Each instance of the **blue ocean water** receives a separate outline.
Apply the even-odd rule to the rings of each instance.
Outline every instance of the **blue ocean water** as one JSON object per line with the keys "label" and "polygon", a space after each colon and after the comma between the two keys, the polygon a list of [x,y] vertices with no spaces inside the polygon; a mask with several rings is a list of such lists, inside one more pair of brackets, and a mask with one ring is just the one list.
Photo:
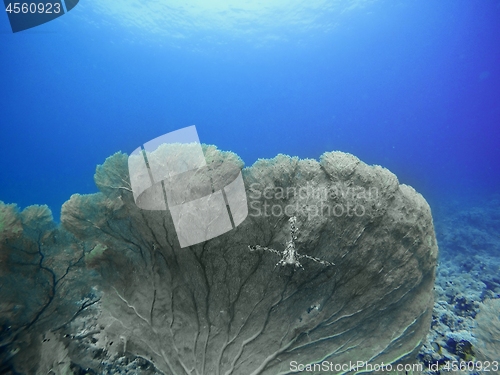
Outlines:
{"label": "blue ocean water", "polygon": [[[271,158],[280,153],[317,160],[323,152],[337,150],[354,154],[364,162],[384,166],[396,174],[401,182],[412,186],[430,202],[439,248],[439,262],[433,287],[435,300],[430,330],[416,359],[425,364],[500,358],[500,318],[497,307],[500,296],[500,194],[500,0],[149,0],[82,0],[67,14],[43,25],[13,34],[6,13],[0,14],[0,139],[3,155],[0,171],[0,201],[17,204],[21,209],[34,204],[48,204],[58,222],[61,206],[73,194],[96,193],[93,177],[96,167],[117,151],[129,153],[153,138],[195,124],[201,141],[237,153],[249,167],[259,158]],[[0,374],[31,357],[29,351],[18,350],[30,340],[18,340],[16,327],[36,336],[46,329],[37,319],[49,315],[51,320],[63,320],[63,306],[82,306],[81,311],[99,302],[99,295],[92,293],[53,302],[71,268],[89,270],[106,249],[104,245],[66,244],[55,232],[37,240],[26,224],[25,239],[15,240],[16,229],[0,239]],[[58,360],[68,355],[66,347],[46,346]],[[148,240],[146,245],[155,254],[159,245]],[[23,320],[20,312],[33,313],[33,320]],[[93,353],[86,350],[72,355],[73,359]],[[85,286],[94,285],[88,272]],[[306,313],[319,310],[315,304]],[[57,280],[53,269],[63,275]]]}
{"label": "blue ocean water", "polygon": [[500,3],[496,1],[314,1],[271,0],[263,2],[227,1],[133,1],[107,2],[92,0],[80,2],[71,12],[46,24],[13,35],[6,14],[0,15],[0,92],[0,132],[3,160],[0,176],[0,200],[24,207],[31,204],[49,204],[57,220],[61,205],[74,193],[95,193],[93,178],[96,165],[119,150],[129,153],[146,141],[173,130],[195,124],[202,141],[238,153],[248,166],[260,158],[274,157],[278,153],[316,158],[326,151],[338,150],[351,153],[367,163],[383,165],[424,195],[433,207],[453,199],[464,203],[486,197],[500,187]]}

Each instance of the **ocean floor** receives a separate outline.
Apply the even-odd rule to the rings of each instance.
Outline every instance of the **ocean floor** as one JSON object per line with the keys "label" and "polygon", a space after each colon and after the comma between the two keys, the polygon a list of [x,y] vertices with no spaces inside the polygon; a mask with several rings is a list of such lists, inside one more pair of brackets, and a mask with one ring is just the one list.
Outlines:
{"label": "ocean floor", "polygon": [[[434,370],[426,372],[430,374],[445,373],[454,366],[462,367],[462,374],[500,373],[496,365],[492,361],[500,361],[500,202],[500,197],[497,196],[473,208],[461,210],[458,202],[440,210],[434,217],[435,228],[440,251],[440,255],[435,288],[435,302],[431,330],[418,357],[428,370],[431,364]],[[480,365],[486,367],[481,371],[477,371]],[[435,370],[437,364],[440,372]]]}

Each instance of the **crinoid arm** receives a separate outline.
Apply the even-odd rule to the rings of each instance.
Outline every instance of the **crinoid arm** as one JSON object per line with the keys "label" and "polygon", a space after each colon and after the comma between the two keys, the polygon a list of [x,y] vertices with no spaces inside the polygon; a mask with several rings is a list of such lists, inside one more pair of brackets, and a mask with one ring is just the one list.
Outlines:
{"label": "crinoid arm", "polygon": [[300,260],[302,258],[306,258],[316,262],[323,265],[328,266],[334,266],[335,264],[331,262],[319,259],[320,258],[312,257],[313,256],[298,254],[297,252],[297,256]]}
{"label": "crinoid arm", "polygon": [[276,254],[280,256],[282,255],[282,253],[276,250],[271,248],[265,247],[258,245],[249,245],[248,247],[250,251],[256,251],[261,250],[271,252]]}

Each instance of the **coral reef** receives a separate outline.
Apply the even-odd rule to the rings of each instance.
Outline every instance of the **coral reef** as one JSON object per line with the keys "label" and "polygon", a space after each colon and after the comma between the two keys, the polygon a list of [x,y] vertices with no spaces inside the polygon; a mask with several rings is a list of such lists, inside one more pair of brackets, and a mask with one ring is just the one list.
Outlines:
{"label": "coral reef", "polygon": [[[483,303],[492,299],[497,301],[500,296],[500,240],[497,229],[500,224],[500,200],[496,197],[491,197],[486,201],[472,208],[454,207],[440,207],[442,212],[435,221],[440,250],[440,261],[438,266],[435,291],[436,297],[431,330],[418,357],[428,366],[437,363],[443,367],[452,362],[463,363],[469,361],[484,361],[481,351],[494,344],[485,339],[491,334],[495,335],[495,317],[491,308],[493,302]],[[476,374],[481,372],[466,370],[462,374]],[[437,374],[436,370],[427,373]],[[479,311],[486,311],[482,315]],[[500,358],[497,353],[496,360]]]}
{"label": "coral reef", "polygon": [[[429,206],[415,190],[399,183],[396,177],[384,168],[368,166],[349,154],[334,152],[324,154],[319,162],[280,155],[271,160],[261,160],[242,171],[249,200],[249,217],[233,231],[182,250],[176,237],[173,222],[167,211],[147,211],[137,208],[128,183],[127,156],[118,152],[96,169],[95,181],[101,193],[91,195],[73,195],[63,207],[61,217],[63,228],[55,228],[46,215],[32,216],[30,209],[19,214],[10,206],[1,205],[2,229],[0,233],[2,257],[18,267],[18,274],[34,281],[25,289],[38,288],[32,309],[34,316],[23,321],[13,315],[3,324],[18,327],[37,345],[30,350],[16,351],[21,336],[2,333],[2,340],[12,353],[9,362],[24,373],[35,374],[39,368],[57,373],[108,373],[113,368],[121,372],[180,374],[277,374],[290,372],[290,362],[315,363],[326,361],[341,364],[353,360],[371,363],[390,363],[413,360],[428,332],[434,299],[432,292],[438,253]],[[336,265],[328,266],[311,261],[301,267],[275,267],[276,259],[258,251],[249,251],[248,246],[257,244],[269,248],[283,248],[290,236],[288,218],[294,216],[297,222],[294,243],[303,255]],[[215,168],[240,167],[242,162],[235,154],[222,152],[211,146],[204,146],[205,157]],[[18,294],[16,284],[5,284],[0,293],[11,297],[1,306],[4,311],[12,311],[12,305],[32,300],[33,296]],[[2,272],[3,281],[14,280],[16,276]],[[17,257],[26,253],[30,259],[17,261]]]}

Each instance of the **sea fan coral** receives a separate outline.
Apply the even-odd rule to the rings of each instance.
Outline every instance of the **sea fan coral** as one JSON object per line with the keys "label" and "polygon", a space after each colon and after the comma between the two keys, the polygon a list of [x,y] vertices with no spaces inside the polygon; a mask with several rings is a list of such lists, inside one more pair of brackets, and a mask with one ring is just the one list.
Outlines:
{"label": "sea fan coral", "polygon": [[[25,374],[83,368],[103,373],[103,363],[114,365],[120,357],[147,359],[164,374],[273,375],[293,372],[291,365],[324,363],[334,368],[360,360],[372,365],[413,359],[429,329],[433,302],[433,289],[437,247],[430,210],[425,200],[410,187],[400,184],[394,175],[382,167],[366,165],[352,155],[334,152],[324,154],[319,162],[280,155],[271,160],[261,160],[243,171],[249,210],[248,217],[235,229],[202,243],[181,249],[169,211],[144,211],[135,204],[129,181],[126,155],[118,152],[97,168],[95,178],[100,194],[74,195],[63,205],[60,228],[54,224],[46,207],[33,206],[20,213],[12,206],[0,204],[0,282],[0,306],[3,312],[0,335],[2,352],[9,355],[0,359],[13,364],[18,372]],[[270,249],[283,249],[290,240],[290,217],[293,223],[293,243],[310,262],[301,267],[275,267],[277,259],[262,251],[248,251],[248,246],[257,245]],[[214,146],[204,146],[203,151],[211,168],[241,167],[242,161],[234,154],[217,150]]]}
{"label": "sea fan coral", "polygon": [[[103,278],[103,312],[96,326],[101,328],[97,345],[113,342],[119,353],[127,352],[150,359],[161,372],[180,374],[279,374],[289,372],[292,360],[302,364],[328,361],[336,365],[356,360],[372,363],[390,363],[414,355],[429,329],[433,300],[432,291],[437,254],[437,248],[429,207],[423,198],[410,187],[399,184],[395,176],[384,168],[367,166],[352,155],[336,152],[323,155],[320,162],[279,155],[273,160],[261,160],[243,172],[249,203],[249,217],[232,231],[204,243],[181,249],[171,217],[166,211],[145,211],[138,208],[127,184],[126,155],[117,154],[109,158],[96,175],[96,182],[102,193],[89,196],[74,195],[62,208],[62,221],[65,227],[83,241],[105,250],[94,255],[92,262]],[[296,216],[300,229],[296,241],[302,254],[334,263],[334,268],[311,262],[304,270],[291,267],[275,267],[276,259],[259,252],[248,252],[248,245],[260,244],[270,248],[281,248],[289,236],[288,217]],[[218,151],[214,146],[204,146],[206,157],[216,167],[229,163],[239,167],[241,161],[236,155]]]}

